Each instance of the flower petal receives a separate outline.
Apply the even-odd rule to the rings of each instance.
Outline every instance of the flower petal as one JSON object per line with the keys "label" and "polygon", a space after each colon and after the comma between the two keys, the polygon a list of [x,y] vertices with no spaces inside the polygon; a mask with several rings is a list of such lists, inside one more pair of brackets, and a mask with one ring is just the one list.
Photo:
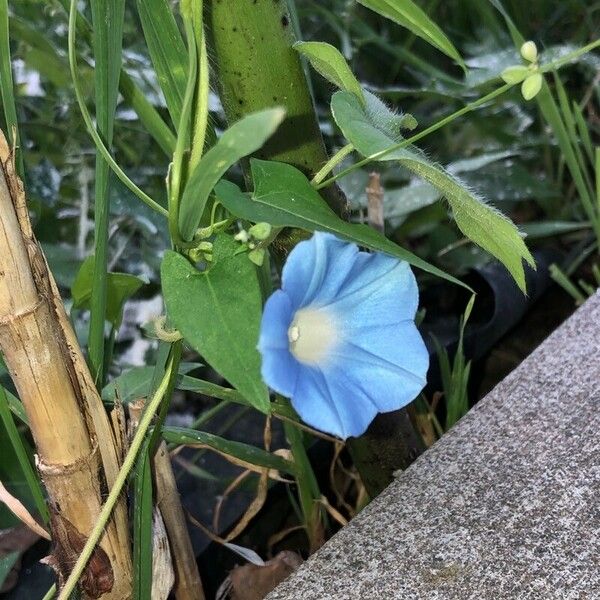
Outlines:
{"label": "flower petal", "polygon": [[316,232],[311,239],[299,243],[290,254],[283,269],[282,278],[282,288],[290,297],[294,310],[311,304],[322,305],[332,300],[336,296],[341,285],[345,283],[346,279],[354,264],[354,257],[359,253],[356,245],[343,242],[331,234],[320,232]]}
{"label": "flower petal", "polygon": [[404,321],[413,321],[418,305],[418,289],[416,280],[408,264],[383,254],[369,254],[361,252],[357,257],[352,270],[332,303],[327,306],[337,317],[348,337],[354,337],[354,330],[384,325],[394,325]]}
{"label": "flower petal", "polygon": [[362,334],[348,338],[336,348],[334,361],[324,372],[329,380],[336,378],[345,378],[347,386],[358,394],[367,396],[381,413],[399,409],[411,402],[422,390],[426,383],[426,375],[429,364],[429,355],[423,340],[416,326],[410,321],[391,327],[386,325],[363,329]]}
{"label": "flower petal", "polygon": [[348,388],[343,377],[327,377],[319,368],[301,367],[295,394],[292,398],[292,404],[302,419],[308,424],[320,430],[344,439],[351,436],[358,436],[364,432],[377,412],[377,408],[369,399],[362,396],[352,396],[352,390]]}
{"label": "flower petal", "polygon": [[287,293],[281,290],[277,290],[267,300],[264,307],[260,329],[259,348],[261,351],[265,348],[288,348],[288,329],[293,319],[293,313],[290,299]]}
{"label": "flower petal", "polygon": [[290,397],[294,392],[298,375],[298,363],[289,352],[287,332],[293,317],[290,299],[285,292],[280,290],[272,294],[265,304],[262,320],[258,348],[262,356],[262,364],[261,371],[263,379],[272,389],[286,396]]}

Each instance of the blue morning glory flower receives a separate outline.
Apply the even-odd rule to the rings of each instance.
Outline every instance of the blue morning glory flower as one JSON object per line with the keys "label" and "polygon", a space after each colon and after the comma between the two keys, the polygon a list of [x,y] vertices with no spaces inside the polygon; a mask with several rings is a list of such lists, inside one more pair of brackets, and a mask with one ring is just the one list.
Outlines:
{"label": "blue morning glory flower", "polygon": [[418,290],[415,278],[408,264],[386,255],[359,251],[356,245],[344,242],[330,234],[317,232],[311,239],[300,243],[291,252],[283,269],[282,288],[271,295],[264,308],[259,343],[264,381],[275,391],[290,398],[296,411],[307,424],[341,438],[362,435],[377,413],[399,409],[413,400],[425,386],[429,357],[424,342],[414,322],[418,301]]}

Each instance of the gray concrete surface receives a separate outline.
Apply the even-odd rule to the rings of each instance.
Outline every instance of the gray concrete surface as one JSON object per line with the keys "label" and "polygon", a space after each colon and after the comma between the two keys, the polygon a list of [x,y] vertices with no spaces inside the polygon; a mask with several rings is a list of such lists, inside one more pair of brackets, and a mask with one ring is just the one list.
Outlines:
{"label": "gray concrete surface", "polygon": [[367,599],[484,599],[600,600],[600,298],[597,294],[574,314],[431,449],[424,454],[385,491],[295,573],[268,596],[268,600]]}

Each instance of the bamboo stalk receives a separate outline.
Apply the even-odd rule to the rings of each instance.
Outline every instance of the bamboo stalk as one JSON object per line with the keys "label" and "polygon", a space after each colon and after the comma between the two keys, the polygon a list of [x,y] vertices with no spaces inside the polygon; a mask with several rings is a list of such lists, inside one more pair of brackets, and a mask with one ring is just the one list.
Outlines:
{"label": "bamboo stalk", "polygon": [[[37,466],[48,493],[54,549],[49,561],[57,571],[60,583],[68,574],[99,515],[103,496],[113,484],[119,469],[119,460],[115,436],[66,314],[55,283],[30,224],[22,184],[15,172],[14,155],[0,131],[0,349],[28,416],[37,451]],[[125,499],[120,502],[81,581],[84,597],[123,600],[131,596],[131,559]]]}
{"label": "bamboo stalk", "polygon": [[[229,123],[233,123],[252,112],[277,106],[286,109],[286,119],[257,154],[261,158],[289,163],[300,169],[312,178],[326,162],[328,158],[304,71],[299,55],[292,47],[296,39],[287,2],[275,2],[271,0],[256,0],[252,2],[241,2],[237,0],[206,0],[208,33],[217,70],[222,103]],[[346,199],[336,185],[322,191],[326,200],[337,213],[342,215],[346,213]],[[241,164],[247,170],[247,161]]]}

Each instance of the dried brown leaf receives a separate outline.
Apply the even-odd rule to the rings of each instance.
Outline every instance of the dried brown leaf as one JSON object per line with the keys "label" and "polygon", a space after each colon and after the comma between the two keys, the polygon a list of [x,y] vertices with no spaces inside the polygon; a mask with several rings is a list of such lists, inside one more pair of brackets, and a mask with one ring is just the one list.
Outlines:
{"label": "dried brown leaf", "polygon": [[230,596],[231,600],[261,600],[279,584],[295,571],[303,562],[299,555],[290,551],[282,551],[263,566],[249,564],[235,568],[230,574],[231,589]]}

